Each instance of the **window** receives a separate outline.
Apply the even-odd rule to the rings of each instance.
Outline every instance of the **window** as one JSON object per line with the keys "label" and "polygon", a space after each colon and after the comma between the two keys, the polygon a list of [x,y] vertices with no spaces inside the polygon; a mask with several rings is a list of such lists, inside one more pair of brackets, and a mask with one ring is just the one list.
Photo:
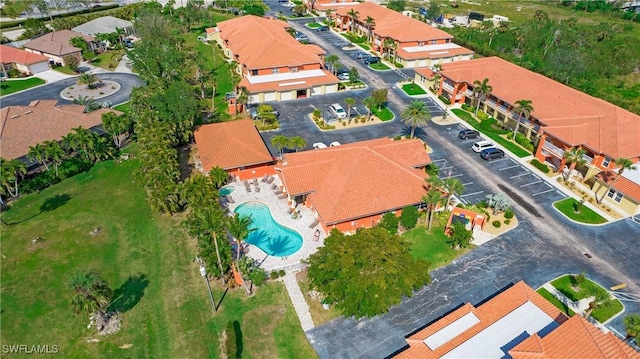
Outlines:
{"label": "window", "polygon": [[422,47],[420,46],[424,46],[424,42],[418,42],[418,45],[416,46]]}
{"label": "window", "polygon": [[259,70],[251,70],[251,74],[255,76],[257,76],[259,74],[258,71]]}
{"label": "window", "polygon": [[279,72],[279,68],[272,68],[272,74],[278,74]]}
{"label": "window", "polygon": [[605,157],[602,164],[603,167],[607,168],[611,162],[611,158],[607,157]]}
{"label": "window", "polygon": [[620,203],[622,199],[623,195],[619,192],[615,191],[614,189],[610,189],[607,195],[610,199],[611,198],[618,203]]}
{"label": "window", "polygon": [[292,67],[290,68],[290,72],[295,73],[299,72],[298,71],[298,67],[296,66],[297,67]]}
{"label": "window", "polygon": [[437,40],[431,40],[431,44],[433,45],[437,44]]}

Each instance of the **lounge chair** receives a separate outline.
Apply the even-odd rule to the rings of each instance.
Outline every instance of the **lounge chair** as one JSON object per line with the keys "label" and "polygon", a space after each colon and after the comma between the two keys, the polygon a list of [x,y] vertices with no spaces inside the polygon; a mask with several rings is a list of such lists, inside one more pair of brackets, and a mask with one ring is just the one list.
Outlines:
{"label": "lounge chair", "polygon": [[278,186],[276,184],[272,184],[271,187],[272,190],[275,190]]}
{"label": "lounge chair", "polygon": [[256,180],[254,177],[253,181],[253,185],[257,186],[258,184],[257,178]]}
{"label": "lounge chair", "polygon": [[269,177],[266,173],[261,180],[262,182],[266,182],[268,179]]}
{"label": "lounge chair", "polygon": [[258,186],[256,186],[255,190],[256,192],[260,192],[260,187]]}
{"label": "lounge chair", "polygon": [[265,183],[270,184],[275,180],[275,177],[271,176],[270,177],[267,181],[267,182]]}
{"label": "lounge chair", "polygon": [[283,191],[279,189],[273,193],[277,194],[275,195],[279,195],[283,194]]}
{"label": "lounge chair", "polygon": [[287,198],[287,195],[285,194],[281,194],[277,196],[278,198],[279,199],[283,199]]}
{"label": "lounge chair", "polygon": [[309,228],[313,229],[314,228],[318,225],[319,221],[318,219],[315,219],[314,222],[309,225]]}

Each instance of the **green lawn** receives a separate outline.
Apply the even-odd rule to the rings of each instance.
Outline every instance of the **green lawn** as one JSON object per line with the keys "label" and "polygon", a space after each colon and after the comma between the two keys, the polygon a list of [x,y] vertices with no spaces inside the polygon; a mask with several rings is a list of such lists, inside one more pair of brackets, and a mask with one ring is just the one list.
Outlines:
{"label": "green lawn", "polygon": [[[590,297],[594,291],[603,292],[606,290],[589,279],[585,279],[583,283],[579,286],[579,290],[577,291],[573,288],[572,275],[566,275],[551,282],[552,285],[571,300],[574,301]],[[600,322],[603,323],[618,313],[623,310],[623,305],[619,300],[615,299],[613,300],[609,299],[594,310],[591,315]]]}
{"label": "green lawn", "polygon": [[124,113],[128,113],[130,110],[130,102],[126,102],[119,105],[113,107],[114,110],[120,111]]}
{"label": "green lawn", "polygon": [[47,83],[40,78],[32,77],[32,78],[21,80],[8,80],[0,82],[0,96],[6,95],[20,91],[40,85]]}
{"label": "green lawn", "polygon": [[541,288],[536,291],[540,294],[540,295],[546,299],[555,306],[561,311],[565,314],[570,317],[576,314],[573,312],[568,306],[563,303],[547,290],[545,288]]}
{"label": "green lawn", "polygon": [[120,60],[124,54],[124,50],[111,50],[104,53],[98,54],[92,62],[93,65],[109,70],[114,70],[118,65]]}
{"label": "green lawn", "polygon": [[315,29],[321,26],[322,26],[322,24],[315,22],[309,22],[311,23],[307,23],[306,25],[308,28]]}
{"label": "green lawn", "polygon": [[370,46],[366,44],[362,43],[360,43],[359,46],[365,50],[370,50]]}
{"label": "green lawn", "polygon": [[61,66],[53,65],[52,68],[53,70],[69,75],[77,75],[79,74],[73,71],[67,66]]}
{"label": "green lawn", "polygon": [[[525,157],[531,155],[531,153],[514,142],[511,141],[502,136],[499,132],[493,131],[489,131],[486,125],[483,125],[473,118],[473,115],[468,112],[461,109],[452,109],[452,112],[460,118],[468,123],[477,130],[501,145],[509,151],[520,158]],[[489,119],[484,121],[490,121]]]}
{"label": "green lawn", "polygon": [[381,62],[379,63],[369,64],[369,66],[371,69],[378,70],[388,70],[391,68],[385,64]]}
{"label": "green lawn", "polygon": [[[217,313],[213,313],[204,283],[193,260],[196,250],[194,241],[185,236],[180,214],[172,217],[156,215],[149,207],[144,191],[133,178],[139,164],[135,146],[125,150],[133,155],[131,160],[118,162],[110,161],[100,163],[87,172],[66,180],[37,194],[31,194],[17,200],[11,208],[2,214],[3,223],[1,239],[2,253],[0,280],[2,284],[2,328],[0,339],[3,343],[44,344],[57,345],[64,358],[112,358],[119,357],[142,358],[221,358],[218,338],[229,321],[238,320],[244,334],[244,358],[283,357],[316,357],[302,330],[283,285],[276,282],[257,289],[254,296],[248,299],[241,288],[230,289]],[[99,342],[91,343],[86,340],[96,337],[93,330],[87,329],[87,314],[74,315],[70,303],[72,294],[66,283],[75,270],[95,268],[114,290],[123,292],[128,304],[120,307],[122,314],[122,329],[118,334],[99,338]],[[216,302],[222,297],[222,290],[216,280],[212,285]],[[89,233],[99,226],[102,232],[94,236]],[[32,243],[34,237],[44,237],[43,241]]]}
{"label": "green lawn", "polygon": [[427,228],[423,226],[418,227],[404,233],[402,237],[412,244],[412,255],[416,258],[426,259],[431,264],[430,268],[434,269],[448,264],[457,257],[467,252],[470,249],[454,250],[448,242],[449,238],[444,233],[444,229],[434,224],[432,228],[432,234],[427,233]]}
{"label": "green lawn", "polygon": [[393,113],[386,107],[384,107],[380,110],[379,111],[377,107],[374,107],[371,112],[375,115],[382,121],[389,121],[393,119],[394,117]]}
{"label": "green lawn", "polygon": [[423,88],[419,86],[414,83],[410,83],[402,85],[402,88],[404,92],[411,96],[420,95],[426,94],[426,92]]}
{"label": "green lawn", "polygon": [[[576,199],[572,198],[568,198],[556,202],[552,205],[566,216],[571,219],[578,222],[590,224],[599,224],[606,223],[607,220],[589,208],[584,205],[580,205]],[[574,209],[579,207],[579,211],[577,213]]]}

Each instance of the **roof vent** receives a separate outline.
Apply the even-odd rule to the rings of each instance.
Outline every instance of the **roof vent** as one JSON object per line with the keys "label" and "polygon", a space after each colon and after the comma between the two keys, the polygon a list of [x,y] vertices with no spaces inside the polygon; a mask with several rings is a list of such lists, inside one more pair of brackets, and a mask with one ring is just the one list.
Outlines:
{"label": "roof vent", "polygon": [[32,110],[29,110],[23,113],[26,115],[29,114],[33,112]]}
{"label": "roof vent", "polygon": [[11,117],[12,119],[17,118],[21,115],[17,114],[15,115],[14,115]]}

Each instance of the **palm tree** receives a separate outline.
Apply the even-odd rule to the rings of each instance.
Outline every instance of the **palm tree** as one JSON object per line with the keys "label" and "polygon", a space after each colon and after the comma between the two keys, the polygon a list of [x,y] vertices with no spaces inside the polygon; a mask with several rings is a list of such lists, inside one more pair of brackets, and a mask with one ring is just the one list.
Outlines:
{"label": "palm tree", "polygon": [[74,313],[78,315],[81,311],[90,314],[97,314],[103,316],[107,307],[110,304],[113,292],[105,281],[100,277],[98,273],[93,270],[87,270],[75,273],[69,282],[69,287],[76,293],[71,302],[74,308]]}
{"label": "palm tree", "polygon": [[329,24],[330,25],[331,25],[333,21],[331,17],[332,13],[333,15],[333,10],[329,9],[328,8],[325,12],[325,16]]}
{"label": "palm tree", "polygon": [[115,146],[120,149],[122,145],[122,135],[127,134],[132,130],[133,122],[128,115],[118,115],[113,112],[103,113],[101,118],[105,132],[111,135]]}
{"label": "palm tree", "polygon": [[437,187],[433,187],[423,196],[423,200],[427,206],[428,214],[428,230],[429,234],[431,232],[432,222],[433,217],[435,211],[440,203],[442,203],[443,197],[442,193]]}
{"label": "palm tree", "polygon": [[568,163],[570,166],[568,171],[563,175],[566,183],[569,179],[570,173],[574,170],[577,165],[583,165],[587,162],[582,156],[586,154],[586,150],[576,147],[564,152],[565,165]]}
{"label": "palm tree", "polygon": [[624,318],[624,323],[627,334],[627,338],[636,338],[640,337],[640,314],[634,313],[629,315]]}
{"label": "palm tree", "polygon": [[446,205],[452,205],[452,200],[454,195],[460,195],[464,190],[464,185],[459,179],[455,178],[445,178],[443,181],[443,188],[446,192],[448,197]]}
{"label": "palm tree", "polygon": [[589,318],[593,311],[600,306],[610,299],[611,295],[607,291],[603,290],[593,290],[590,294],[594,299],[588,304],[588,308],[584,316],[585,318]]}
{"label": "palm tree", "polygon": [[351,123],[351,108],[357,103],[355,99],[351,97],[349,97],[345,99],[344,102],[347,106],[347,113],[348,123]]}
{"label": "palm tree", "polygon": [[598,201],[598,203],[602,203],[605,196],[609,193],[625,170],[636,170],[636,166],[634,164],[630,159],[621,157],[615,160],[615,165],[620,168],[616,176],[612,182],[607,189],[602,195]]}
{"label": "palm tree", "polygon": [[439,89],[440,79],[442,78],[441,74],[442,68],[441,64],[435,64],[434,66],[433,64],[434,78],[434,89],[437,91]]}
{"label": "palm tree", "polygon": [[347,11],[347,16],[351,18],[351,31],[355,36],[355,30],[356,20],[357,20],[359,16],[359,12],[355,10],[352,8],[348,13]]}
{"label": "palm tree", "polygon": [[218,166],[216,166],[209,171],[209,176],[212,182],[216,187],[218,189],[219,189],[224,185],[227,180],[228,176],[227,172],[225,170]]}
{"label": "palm tree", "polygon": [[364,23],[367,29],[367,39],[368,41],[372,41],[372,33],[373,29],[375,26],[375,19],[370,16],[367,16],[364,21]]}
{"label": "palm tree", "polygon": [[372,109],[376,104],[376,102],[374,98],[370,96],[369,96],[362,101],[365,106],[367,109],[367,113],[368,117],[367,120],[371,120],[372,113]]}
{"label": "palm tree", "polygon": [[517,122],[516,126],[514,130],[514,140],[516,133],[517,135],[520,126],[522,117],[528,120],[532,112],[534,111],[531,100],[519,100],[515,102],[515,106],[512,112],[518,114]]}
{"label": "palm tree", "polygon": [[90,89],[94,89],[96,87],[96,83],[100,82],[101,81],[99,77],[95,74],[89,73],[84,73],[78,77],[77,84],[80,85],[88,85],[86,86]]}
{"label": "palm tree", "polygon": [[[235,239],[237,245],[236,254],[237,252],[236,261],[236,268],[242,277],[242,273],[240,271],[239,261],[241,256],[242,248],[242,243],[255,228],[251,228],[252,220],[250,216],[241,216],[237,213],[232,217],[230,217],[227,223],[227,228],[232,237]],[[243,284],[248,295],[251,294],[251,290],[246,284],[243,277]]]}
{"label": "palm tree", "polygon": [[42,144],[37,144],[34,146],[29,146],[28,149],[27,158],[31,160],[31,161],[35,161],[44,166],[47,172],[49,168],[47,164],[48,160],[46,152],[46,147]]}
{"label": "palm tree", "polygon": [[330,69],[335,76],[335,72],[334,65],[339,61],[339,57],[335,54],[331,54],[325,58],[325,64],[329,65]]}
{"label": "palm tree", "polygon": [[480,103],[481,101],[486,99],[492,91],[492,87],[488,83],[489,79],[485,78],[483,81],[475,80],[474,83],[473,93],[477,101],[475,113],[476,117],[478,112]]}
{"label": "palm tree", "polygon": [[58,172],[59,166],[62,162],[66,155],[65,151],[61,147],[60,143],[54,140],[44,141],[45,150],[47,158],[53,161],[56,176],[58,176]]}
{"label": "palm tree", "polygon": [[15,159],[8,161],[4,158],[0,158],[0,181],[3,187],[5,187],[10,197],[14,198],[19,196],[18,177],[22,178],[27,172],[25,165],[19,160]]}
{"label": "palm tree", "polygon": [[226,281],[225,274],[219,249],[218,238],[218,233],[222,232],[226,222],[227,218],[225,213],[212,207],[199,209],[195,214],[195,216],[204,230],[210,234],[214,244],[219,269],[221,276],[221,282],[223,286],[226,286]]}
{"label": "palm tree", "polygon": [[283,154],[282,150],[288,146],[290,142],[289,138],[286,137],[281,135],[277,135],[271,138],[271,144],[277,148],[280,154],[280,158],[282,158]]}
{"label": "palm tree", "polygon": [[410,137],[414,138],[415,127],[419,126],[426,125],[431,118],[432,117],[429,109],[424,102],[418,100],[414,100],[406,109],[402,111],[401,116],[401,120],[406,124],[411,126],[411,133]]}
{"label": "palm tree", "polygon": [[63,137],[62,142],[63,142],[63,146],[70,150],[75,151],[81,155],[81,157],[88,159],[90,156],[89,150],[93,147],[94,136],[92,135],[91,131],[80,126],[72,129],[73,132]]}
{"label": "palm tree", "polygon": [[243,110],[245,109],[247,104],[249,100],[249,93],[248,89],[244,86],[240,86],[238,89],[238,92],[236,96],[236,104],[242,106]]}
{"label": "palm tree", "polygon": [[397,46],[396,42],[392,39],[390,38],[386,38],[382,43],[383,48],[383,52],[389,60],[390,61],[394,62],[395,59],[391,60],[391,51],[392,49],[395,55],[395,50]]}
{"label": "palm tree", "polygon": [[295,136],[289,139],[289,145],[293,146],[296,150],[296,152],[306,147],[307,143],[306,139],[300,136]]}

